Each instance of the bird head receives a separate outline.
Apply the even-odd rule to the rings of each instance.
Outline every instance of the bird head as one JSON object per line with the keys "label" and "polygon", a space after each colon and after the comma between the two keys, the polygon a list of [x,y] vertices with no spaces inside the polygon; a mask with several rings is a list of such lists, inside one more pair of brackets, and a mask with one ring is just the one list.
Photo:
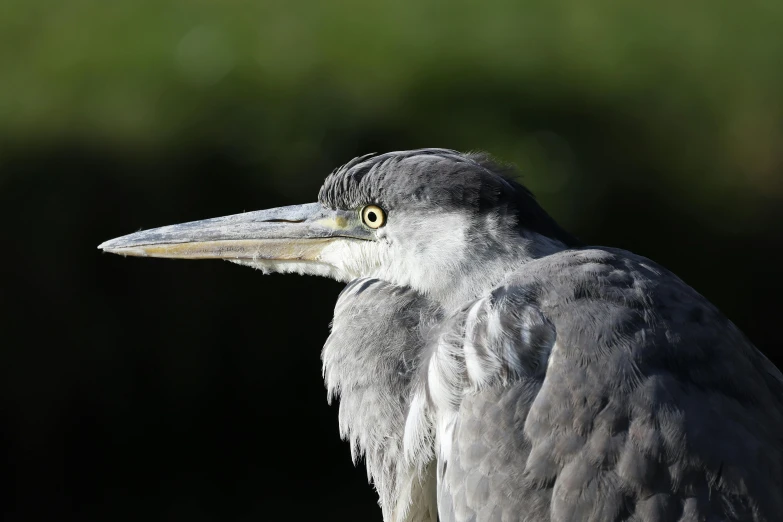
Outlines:
{"label": "bird head", "polygon": [[423,149],[359,157],[332,172],[325,180],[316,203],[275,208],[151,229],[109,240],[98,247],[105,251],[123,255],[193,259],[224,259],[270,272],[312,274],[345,281],[372,276],[400,286],[409,286],[445,304],[467,298],[491,287],[510,266],[577,244],[541,208],[527,189],[503,175],[504,169],[484,155],[464,154],[444,149]]}

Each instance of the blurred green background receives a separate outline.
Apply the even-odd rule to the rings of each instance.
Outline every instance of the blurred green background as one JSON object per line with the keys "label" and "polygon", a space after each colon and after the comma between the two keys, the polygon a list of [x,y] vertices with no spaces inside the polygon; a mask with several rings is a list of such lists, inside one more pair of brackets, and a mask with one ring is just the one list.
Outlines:
{"label": "blurred green background", "polygon": [[97,243],[138,229],[273,206],[314,201],[321,181],[332,169],[359,154],[422,147],[485,150],[518,166],[521,178],[563,226],[588,243],[624,247],[663,263],[721,308],[780,367],[783,357],[779,336],[783,279],[779,267],[783,225],[783,4],[778,1],[628,2],[564,0],[462,2],[168,1],[6,0],[0,4],[0,213],[5,238],[0,299],[5,337],[0,364],[4,496],[7,520],[59,520],[71,515],[83,520],[268,520],[276,509],[288,509],[290,520],[381,520],[362,470],[351,467],[347,445],[337,442],[336,408],[325,406],[318,356],[340,285],[322,280],[261,275],[229,264],[120,259],[98,254]]}

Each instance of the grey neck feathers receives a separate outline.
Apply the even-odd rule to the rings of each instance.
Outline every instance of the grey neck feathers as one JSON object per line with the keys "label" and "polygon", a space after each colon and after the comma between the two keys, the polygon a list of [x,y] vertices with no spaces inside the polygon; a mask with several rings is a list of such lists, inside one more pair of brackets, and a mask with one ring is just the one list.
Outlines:
{"label": "grey neck feathers", "polygon": [[350,441],[354,463],[364,456],[369,477],[377,490],[385,521],[435,521],[436,505],[427,505],[428,496],[422,489],[427,487],[427,462],[408,464],[403,455],[403,438],[411,388],[414,384],[419,356],[423,346],[420,330],[437,317],[438,312],[426,299],[411,290],[396,287],[375,279],[360,279],[349,284],[341,295],[336,306],[332,332],[325,345],[322,356],[324,377],[330,399],[340,397],[339,424],[342,437]]}
{"label": "grey neck feathers", "polygon": [[493,238],[477,234],[470,240],[477,245],[468,251],[471,255],[459,266],[459,270],[443,278],[445,283],[428,295],[446,310],[454,310],[486,294],[496,287],[501,286],[506,278],[517,271],[521,266],[530,261],[562,251],[569,247],[557,240],[542,236],[534,232],[524,231],[522,234],[507,242],[497,241]]}

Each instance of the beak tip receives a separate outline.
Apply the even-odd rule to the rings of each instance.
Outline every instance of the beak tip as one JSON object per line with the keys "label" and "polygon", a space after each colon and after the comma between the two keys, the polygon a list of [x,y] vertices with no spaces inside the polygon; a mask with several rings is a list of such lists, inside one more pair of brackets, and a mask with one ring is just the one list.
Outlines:
{"label": "beak tip", "polygon": [[106,252],[113,252],[122,247],[118,244],[121,243],[116,239],[112,239],[104,242],[99,244],[97,248]]}
{"label": "beak tip", "polygon": [[123,238],[119,238],[102,242],[97,248],[106,253],[110,253],[125,256],[141,256],[146,257],[147,255],[144,249],[139,247],[135,247],[125,244],[119,240]]}

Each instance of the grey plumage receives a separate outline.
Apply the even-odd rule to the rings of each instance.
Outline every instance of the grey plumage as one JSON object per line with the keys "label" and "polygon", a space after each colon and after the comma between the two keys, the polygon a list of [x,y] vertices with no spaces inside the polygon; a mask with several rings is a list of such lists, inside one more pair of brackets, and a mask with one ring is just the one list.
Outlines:
{"label": "grey plumage", "polygon": [[370,203],[383,203],[388,210],[400,208],[408,212],[415,208],[432,211],[463,210],[469,209],[478,216],[490,214],[513,214],[517,230],[523,234],[527,230],[534,230],[546,237],[556,239],[568,246],[575,246],[580,243],[565,231],[542,209],[528,189],[503,175],[513,173],[513,168],[499,163],[489,156],[481,153],[462,154],[448,149],[423,149],[376,155],[372,154],[359,157],[336,169],[328,176],[319,192],[319,202],[326,207],[336,209],[354,209]]}
{"label": "grey plumage", "polygon": [[[134,234],[105,243],[101,248],[118,253],[172,257],[220,257],[268,271],[319,274],[350,282],[337,301],[332,332],[323,350],[324,376],[330,398],[340,396],[340,434],[350,441],[354,460],[363,457],[387,522],[550,521],[773,521],[783,510],[783,376],[728,319],[692,288],[650,260],[613,248],[583,247],[551,219],[525,188],[502,175],[504,169],[485,157],[435,148],[360,157],[331,173],[318,195],[321,206],[302,206],[248,214]],[[369,227],[359,216],[366,205],[377,205],[385,215],[385,226]],[[225,241],[215,235],[228,226]]]}
{"label": "grey plumage", "polygon": [[[776,520],[783,511],[781,453],[783,419],[780,407],[781,375],[714,307],[673,275],[645,259],[614,249],[566,251],[530,263],[509,278],[507,283],[470,307],[479,307],[464,329],[463,341],[483,348],[478,357],[498,356],[507,366],[498,366],[493,382],[464,397],[456,410],[453,447],[442,480],[441,504],[448,504],[454,520]],[[471,389],[470,371],[465,371],[461,389]],[[549,351],[547,365],[537,364],[539,352]],[[503,354],[512,342],[514,354]]]}
{"label": "grey plumage", "polygon": [[[349,284],[342,292],[336,305],[332,332],[323,349],[324,377],[330,399],[340,396],[339,423],[341,435],[351,443],[352,456],[355,462],[363,455],[366,461],[368,476],[378,490],[385,520],[393,520],[395,510],[406,508],[398,505],[400,496],[407,502],[411,494],[418,500],[419,491],[434,488],[432,473],[419,473],[404,460],[403,437],[411,389],[421,384],[420,357],[425,343],[425,332],[440,319],[438,307],[412,290],[394,286],[376,279],[358,279]],[[437,508],[433,501],[422,517],[410,520],[433,521]],[[406,493],[412,487],[414,491]]]}

